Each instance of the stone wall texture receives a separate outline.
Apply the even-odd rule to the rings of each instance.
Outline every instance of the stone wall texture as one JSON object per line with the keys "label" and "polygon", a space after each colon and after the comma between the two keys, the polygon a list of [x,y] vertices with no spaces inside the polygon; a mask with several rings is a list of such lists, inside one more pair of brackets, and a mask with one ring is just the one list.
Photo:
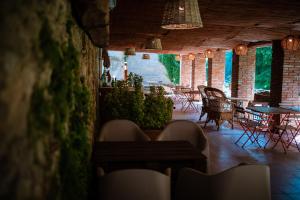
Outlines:
{"label": "stone wall texture", "polygon": [[282,96],[282,103],[287,104],[289,104],[300,105],[300,50],[296,51],[293,51],[285,50],[284,55],[283,73]]}
{"label": "stone wall texture", "polygon": [[254,98],[254,93],[255,75],[255,71],[256,53],[256,48],[249,48],[246,56],[239,56],[239,60],[238,81],[238,93],[237,91],[238,96],[237,97],[243,98],[247,98],[251,100],[255,99]]}
{"label": "stone wall texture", "polygon": [[[49,150],[47,145],[51,139],[51,136],[41,133],[40,137],[34,137],[34,134],[28,130],[28,119],[34,88],[50,85],[52,70],[48,61],[43,61],[39,41],[39,35],[43,21],[42,18],[48,20],[51,29],[53,33],[52,36],[60,45],[67,43],[67,35],[66,24],[68,20],[74,21],[71,15],[71,7],[68,0],[54,0],[50,1],[42,0],[34,0],[32,1],[5,1],[1,2],[1,21],[2,27],[0,35],[1,37],[0,46],[1,50],[0,69],[0,131],[1,135],[0,146],[0,169],[1,173],[0,194],[0,199],[45,199],[49,191],[51,178],[57,175],[58,168],[55,157],[59,157],[58,150],[54,150],[51,156],[52,158],[45,157],[44,152]],[[83,78],[85,84],[89,89],[92,95],[91,107],[93,111],[90,117],[89,136],[91,143],[92,139],[95,116],[95,103],[97,83],[97,59],[98,49],[93,46],[87,37],[85,46],[86,52],[81,54],[82,44],[82,31],[75,25],[72,29],[74,44],[79,54],[80,66],[80,74],[76,75]],[[49,160],[54,160],[49,167]],[[31,138],[35,138],[34,142]]]}
{"label": "stone wall texture", "polygon": [[219,50],[214,52],[214,56],[212,60],[212,74],[211,79],[212,77],[211,87],[217,88],[223,91],[224,82],[225,64],[225,51]]}

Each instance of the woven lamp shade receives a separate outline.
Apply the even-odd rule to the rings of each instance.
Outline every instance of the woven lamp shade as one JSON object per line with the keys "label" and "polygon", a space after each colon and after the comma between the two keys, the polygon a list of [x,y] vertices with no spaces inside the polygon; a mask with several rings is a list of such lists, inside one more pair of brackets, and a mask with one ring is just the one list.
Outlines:
{"label": "woven lamp shade", "polygon": [[142,57],[142,59],[150,59],[150,55],[148,54],[143,54]]}
{"label": "woven lamp shade", "polygon": [[214,56],[213,51],[211,49],[207,49],[207,51],[206,49],[204,53],[206,58],[213,58]]}
{"label": "woven lamp shade", "polygon": [[135,50],[135,48],[126,48],[124,54],[129,56],[130,55],[136,55]]}
{"label": "woven lamp shade", "polygon": [[237,45],[234,49],[236,54],[239,55],[246,55],[248,50],[248,47],[247,46],[243,44],[241,44]]}
{"label": "woven lamp shade", "polygon": [[167,0],[166,5],[165,3],[165,8],[161,27],[165,29],[190,29],[199,28],[203,27],[203,26],[198,5],[198,0]]}
{"label": "woven lamp shade", "polygon": [[159,38],[150,38],[148,39],[147,40],[145,45],[145,49],[152,50],[162,50],[162,46],[161,41]]}
{"label": "woven lamp shade", "polygon": [[286,37],[281,41],[281,45],[283,49],[290,50],[294,50],[294,51],[298,50],[300,46],[300,42],[299,38],[290,35]]}

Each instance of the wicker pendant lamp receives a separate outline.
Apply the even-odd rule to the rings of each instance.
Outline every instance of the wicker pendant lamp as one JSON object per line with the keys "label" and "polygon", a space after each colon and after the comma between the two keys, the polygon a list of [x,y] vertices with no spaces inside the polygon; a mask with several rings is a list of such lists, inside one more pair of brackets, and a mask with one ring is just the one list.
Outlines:
{"label": "wicker pendant lamp", "polygon": [[124,55],[128,55],[128,56],[132,55],[136,55],[135,50],[135,48],[131,47],[130,48],[126,48],[124,54]]}
{"label": "wicker pendant lamp", "polygon": [[142,59],[147,59],[145,60],[150,59],[150,55],[148,54],[143,54],[142,57]]}
{"label": "wicker pendant lamp", "polygon": [[162,50],[162,46],[161,41],[159,38],[153,38],[155,37],[147,39],[145,46],[145,49],[152,50]]}
{"label": "wicker pendant lamp", "polygon": [[246,55],[248,50],[248,49],[247,45],[241,44],[237,45],[234,49],[236,54],[239,55]]}
{"label": "wicker pendant lamp", "polygon": [[207,49],[207,51],[206,49],[204,53],[206,58],[213,58],[214,56],[213,51],[211,49]]}
{"label": "wicker pendant lamp", "polygon": [[198,5],[198,0],[167,0],[166,5],[165,3],[165,8],[161,27],[165,29],[190,29],[199,28],[203,27],[203,26]]}
{"label": "wicker pendant lamp", "polygon": [[294,36],[290,35],[286,37],[281,41],[281,45],[283,49],[289,50],[293,50],[295,51],[299,49],[300,45],[300,39]]}

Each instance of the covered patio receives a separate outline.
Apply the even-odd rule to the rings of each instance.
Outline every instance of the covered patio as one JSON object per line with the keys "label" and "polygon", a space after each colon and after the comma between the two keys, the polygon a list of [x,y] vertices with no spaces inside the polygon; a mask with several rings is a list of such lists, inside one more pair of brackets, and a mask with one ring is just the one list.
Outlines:
{"label": "covered patio", "polygon": [[[0,132],[2,136],[0,144],[0,170],[3,176],[0,182],[0,199],[108,199],[156,200],[187,199],[226,199],[296,200],[300,198],[300,0],[254,0],[250,1],[232,0],[153,0],[149,1],[131,0],[53,0],[49,1],[13,1],[1,3],[3,30],[0,44],[2,51],[0,74]],[[256,88],[255,84],[258,65],[257,48],[271,47],[270,76],[269,87],[263,95],[255,94]],[[145,87],[141,74],[130,72],[131,65],[140,63],[129,60],[138,54],[141,60],[149,60],[150,56],[156,57],[154,71],[159,74],[164,70],[164,84],[158,75]],[[178,77],[170,76],[160,56],[169,54],[168,61],[175,63],[172,69],[179,73]],[[226,79],[226,55],[230,55],[230,83]],[[110,73],[113,63],[121,70],[117,75]],[[120,59],[112,60],[111,51],[117,51]],[[141,68],[139,72],[148,70]]]}

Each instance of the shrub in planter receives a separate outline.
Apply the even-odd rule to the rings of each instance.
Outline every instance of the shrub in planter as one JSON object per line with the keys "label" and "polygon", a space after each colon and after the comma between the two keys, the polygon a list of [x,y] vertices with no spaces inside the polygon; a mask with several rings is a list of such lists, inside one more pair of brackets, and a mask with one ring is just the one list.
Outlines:
{"label": "shrub in planter", "polygon": [[151,88],[150,86],[150,94],[146,96],[144,103],[144,116],[143,125],[142,127],[146,129],[160,129],[164,127],[166,123],[172,119],[173,102],[170,98],[166,98],[164,95],[165,92],[162,86],[156,87],[152,86]]}

